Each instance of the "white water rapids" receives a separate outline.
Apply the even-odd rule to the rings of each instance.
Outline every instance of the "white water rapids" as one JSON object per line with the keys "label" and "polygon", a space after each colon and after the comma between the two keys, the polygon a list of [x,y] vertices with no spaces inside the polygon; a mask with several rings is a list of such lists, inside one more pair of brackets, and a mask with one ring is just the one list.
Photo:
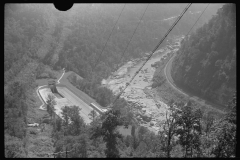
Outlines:
{"label": "white water rapids", "polygon": [[[158,61],[165,55],[172,52],[176,52],[180,46],[180,42],[181,38],[177,37],[178,38],[174,38],[173,44],[162,48],[155,52],[154,55],[145,65],[133,80],[132,82],[124,92],[124,93],[120,96],[128,101],[133,102],[138,105],[134,109],[136,113],[152,118],[150,122],[146,122],[140,119],[139,122],[142,126],[148,127],[152,131],[156,132],[161,128],[161,124],[165,119],[165,113],[168,109],[167,105],[161,101],[154,99],[153,93],[151,92],[151,88],[152,80],[155,70],[151,65]],[[139,68],[140,68],[144,61],[143,59],[136,59],[126,63],[122,66],[107,79],[102,81],[102,85],[112,90],[115,95],[119,93],[121,87],[123,88],[127,82],[129,82]],[[149,89],[151,93],[151,96],[145,94],[144,91],[145,88]],[[174,48],[170,50],[170,46]],[[139,116],[136,117],[140,118]]]}

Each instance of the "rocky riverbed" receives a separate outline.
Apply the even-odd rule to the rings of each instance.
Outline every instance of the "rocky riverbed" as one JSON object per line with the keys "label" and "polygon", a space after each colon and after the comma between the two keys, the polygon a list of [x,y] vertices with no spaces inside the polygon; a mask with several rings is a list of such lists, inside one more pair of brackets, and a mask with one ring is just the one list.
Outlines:
{"label": "rocky riverbed", "polygon": [[[133,111],[135,115],[137,120],[139,121],[140,125],[147,127],[156,133],[161,128],[161,124],[165,119],[165,114],[169,107],[164,103],[154,98],[156,96],[151,92],[151,88],[152,80],[155,70],[155,68],[151,66],[162,59],[165,55],[170,54],[177,51],[180,46],[180,42],[183,37],[176,37],[170,44],[162,48],[155,52],[153,56],[144,66],[124,92],[121,97],[134,104],[133,107]],[[126,63],[122,66],[107,79],[102,81],[102,85],[112,90],[116,96],[120,91],[122,87],[123,89],[130,80],[141,66],[144,62],[144,58],[139,59],[135,59]],[[148,91],[148,95],[143,91],[147,89]]]}

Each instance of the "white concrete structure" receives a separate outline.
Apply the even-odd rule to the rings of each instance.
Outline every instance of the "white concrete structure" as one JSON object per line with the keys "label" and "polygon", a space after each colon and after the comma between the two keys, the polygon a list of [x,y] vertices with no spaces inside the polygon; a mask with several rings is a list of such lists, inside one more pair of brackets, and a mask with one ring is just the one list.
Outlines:
{"label": "white concrete structure", "polygon": [[90,106],[91,106],[97,110],[98,112],[103,113],[107,111],[107,109],[102,109],[97,106],[93,103],[91,103]]}
{"label": "white concrete structure", "polygon": [[[46,108],[43,108],[44,104],[45,104],[41,97],[39,93],[39,89],[40,89],[47,86],[48,85],[42,85],[44,86],[39,86],[36,90],[36,92],[38,96],[42,103],[40,107],[38,108],[41,110],[46,110]],[[57,82],[57,84],[61,83],[59,82],[65,73],[65,68],[63,68],[63,73]]]}
{"label": "white concrete structure", "polygon": [[38,127],[40,125],[38,123],[35,123],[31,124],[27,124],[28,127]]}
{"label": "white concrete structure", "polygon": [[57,89],[61,95],[62,94],[71,104],[72,107],[74,105],[79,107],[80,108],[81,108],[80,114],[83,118],[85,122],[86,123],[90,123],[91,121],[88,116],[89,114],[93,109],[92,107],[91,107],[83,101],[77,96],[65,87],[57,87]]}

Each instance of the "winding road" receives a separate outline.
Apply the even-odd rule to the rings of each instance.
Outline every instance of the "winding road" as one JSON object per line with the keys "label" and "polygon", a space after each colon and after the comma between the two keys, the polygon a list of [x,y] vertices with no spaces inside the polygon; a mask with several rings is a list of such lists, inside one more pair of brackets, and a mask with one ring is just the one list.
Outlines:
{"label": "winding road", "polygon": [[174,58],[176,55],[176,53],[174,53],[174,54],[171,58],[166,65],[164,69],[164,74],[168,82],[173,88],[186,96],[190,97],[188,96],[190,95],[188,95],[175,86],[175,83],[174,85],[173,80],[171,76],[171,72],[172,62]]}
{"label": "winding road", "polygon": [[[176,90],[188,97],[198,102],[202,105],[207,105],[211,108],[215,110],[218,110],[218,112],[222,113],[226,113],[223,110],[219,109],[219,106],[201,98],[196,96],[191,96],[185,93],[181,90],[175,85],[171,76],[171,72],[172,64],[173,61],[175,56],[176,56],[176,53],[174,53],[174,54],[171,58],[166,65],[164,69],[164,74],[169,84]],[[205,103],[207,102],[208,104]]]}

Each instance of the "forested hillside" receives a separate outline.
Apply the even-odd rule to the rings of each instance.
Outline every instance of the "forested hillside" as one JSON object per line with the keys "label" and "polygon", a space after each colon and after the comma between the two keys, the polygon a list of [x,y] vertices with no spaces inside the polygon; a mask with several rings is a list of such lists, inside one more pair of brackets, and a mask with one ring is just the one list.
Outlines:
{"label": "forested hillside", "polygon": [[[140,57],[151,50],[159,41],[174,21],[174,17],[180,14],[187,4],[150,4],[143,18],[122,60],[121,57],[147,4],[127,4],[114,30],[98,63],[97,60],[124,4],[76,4],[70,11],[64,12],[57,11],[52,4],[6,4],[4,10],[4,156],[8,158],[58,157],[60,158],[111,157],[235,157],[236,135],[236,97],[234,97],[229,105],[232,110],[220,120],[215,120],[213,115],[203,113],[189,102],[188,104],[171,102],[169,105],[172,112],[166,112],[167,122],[161,122],[164,128],[156,135],[146,128],[137,124],[131,108],[132,104],[121,98],[111,109],[99,116],[93,111],[88,115],[92,120],[91,124],[86,124],[80,114],[80,107],[72,106],[64,106],[61,111],[64,118],[60,118],[54,114],[54,100],[49,98],[46,103],[47,111],[39,109],[43,105],[37,91],[41,80],[46,81],[56,79],[65,73],[62,69],[66,67],[66,71],[72,71],[81,76],[81,80],[72,79],[71,83],[94,99],[103,106],[108,106],[115,97],[111,90],[100,85],[101,80],[106,77],[121,64],[133,58]],[[206,5],[201,3],[198,7],[193,4],[190,11],[186,13],[181,21],[172,32],[170,36],[185,34],[199,15],[198,11],[202,11]],[[216,11],[220,4],[212,4],[198,23],[198,27],[208,20]],[[231,67],[234,54],[228,57],[217,63],[231,80],[230,71],[226,71],[226,67]],[[130,135],[124,136],[118,133],[118,126],[131,126]],[[234,31],[226,29],[233,24],[231,17],[226,19],[223,37]],[[218,12],[224,17],[231,16],[232,12],[225,9]],[[219,27],[214,35],[222,34]],[[216,46],[228,41],[223,40],[215,44]],[[176,111],[173,106],[180,108],[181,112]],[[223,50],[229,51],[223,47],[215,52]],[[228,44],[232,41],[230,37]],[[95,64],[98,66],[93,70]],[[228,16],[222,14],[226,12]],[[197,33],[203,30],[201,28]]]}
{"label": "forested hillside", "polygon": [[233,4],[227,4],[218,10],[217,15],[214,15],[209,22],[205,24],[200,28],[196,30],[196,32],[191,34],[189,38],[183,42],[183,46],[182,46],[173,62],[171,74],[176,84],[187,89],[188,90],[213,102],[218,104],[225,105],[229,100],[232,96],[236,89],[236,6]]}
{"label": "forested hillside", "polygon": [[[122,54],[130,39],[147,4],[126,4],[122,14],[98,62],[97,60],[124,5],[115,4],[76,4],[70,11],[64,12],[59,12],[50,4],[43,6],[43,4],[38,4],[16,5],[12,4],[5,7],[6,16],[5,19],[5,39],[4,44],[5,56],[4,71],[8,71],[13,64],[20,63],[21,65],[23,55],[41,61],[45,64],[50,65],[55,69],[64,67],[75,72],[84,78],[92,79],[92,77],[106,78],[112,70],[116,69],[117,65],[131,58],[142,56],[144,52],[149,52],[157,43],[173,22],[175,18],[168,20],[163,20],[171,17],[175,17],[181,13],[186,4],[168,4],[164,5],[160,4],[149,5],[149,6],[127,50],[121,60]],[[173,34],[185,34],[199,14],[191,14],[188,11],[176,28],[173,30]],[[200,10],[206,6],[202,5],[198,8],[193,5],[191,9],[193,13]],[[219,5],[213,5],[209,10],[211,16]],[[205,16],[197,23],[200,25],[209,19],[209,16]],[[96,76],[92,72],[92,68],[97,63],[95,72]]]}

